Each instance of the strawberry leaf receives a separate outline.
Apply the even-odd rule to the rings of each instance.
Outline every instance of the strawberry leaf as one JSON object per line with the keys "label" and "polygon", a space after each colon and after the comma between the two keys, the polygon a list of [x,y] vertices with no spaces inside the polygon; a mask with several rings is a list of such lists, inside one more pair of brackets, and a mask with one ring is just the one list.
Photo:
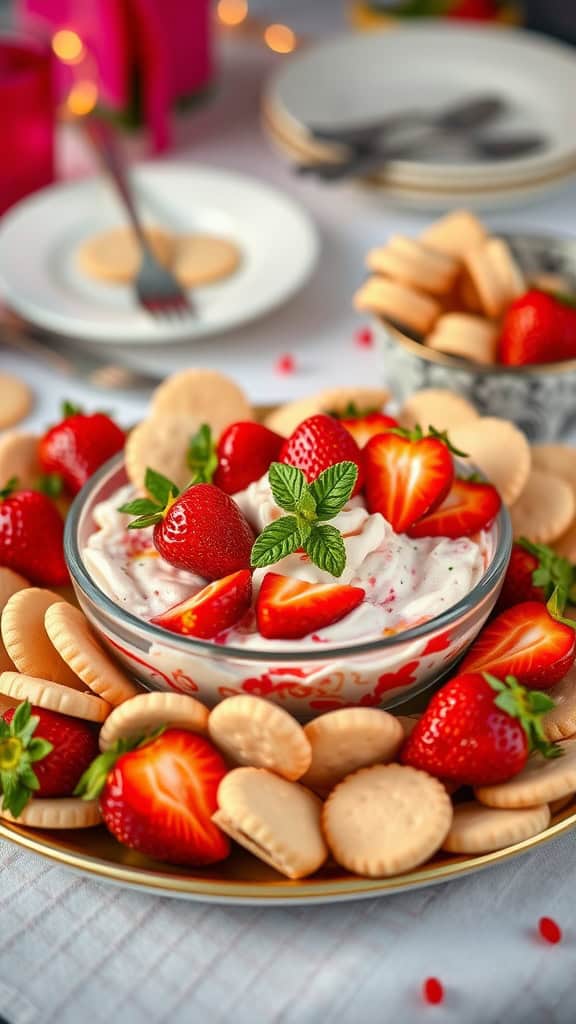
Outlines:
{"label": "strawberry leaf", "polygon": [[316,503],[316,515],[319,520],[328,520],[334,518],[341,510],[350,498],[358,477],[358,469],[354,462],[344,461],[329,467],[320,474],[310,486],[310,491]]}
{"label": "strawberry leaf", "polygon": [[156,513],[159,511],[159,507],[158,503],[148,498],[138,498],[118,508],[118,512],[136,515],[146,515]]}
{"label": "strawberry leaf", "polygon": [[164,509],[169,501],[177,497],[179,493],[178,487],[171,481],[163,475],[148,467],[145,476],[145,485],[146,489],[159,503]]}
{"label": "strawberry leaf", "polygon": [[517,719],[524,730],[528,741],[529,751],[537,751],[546,758],[554,758],[562,755],[563,751],[558,745],[547,740],[542,721],[542,715],[555,706],[554,701],[545,693],[526,689],[519,684],[514,676],[509,675],[502,681],[488,673],[483,673],[483,677],[497,694],[494,700],[494,705],[513,718]]}
{"label": "strawberry leaf", "polygon": [[336,577],[340,577],[346,565],[346,553],[344,543],[340,533],[336,528],[328,524],[314,524],[309,535],[303,546],[305,551],[313,563],[323,570]]}
{"label": "strawberry leaf", "polygon": [[278,519],[266,526],[254,543],[251,554],[251,564],[253,568],[259,568],[271,565],[297,550],[301,543],[301,533],[297,519],[293,516],[286,516]]}
{"label": "strawberry leaf", "polygon": [[557,554],[553,549],[546,545],[534,543],[522,536],[517,542],[519,546],[535,557],[539,563],[532,573],[532,582],[534,586],[543,589],[545,598],[548,602],[555,590],[557,590],[557,613],[562,614],[569,599],[576,582],[576,567],[567,559]]}
{"label": "strawberry leaf", "polygon": [[47,473],[40,476],[34,484],[34,489],[53,499],[61,496],[63,492],[63,479],[58,473]]}
{"label": "strawberry leaf", "polygon": [[118,759],[124,754],[146,745],[161,736],[166,727],[161,726],[147,735],[120,739],[108,750],[96,757],[81,777],[74,791],[74,796],[79,796],[86,800],[96,799],[100,794],[106,783],[109,773],[114,767]]}
{"label": "strawberry leaf", "polygon": [[197,483],[211,483],[218,464],[215,445],[212,436],[210,426],[205,422],[191,439],[186,458],[187,464],[192,473],[190,484]]}
{"label": "strawberry leaf", "polygon": [[274,499],[278,506],[292,513],[298,511],[303,497],[307,492],[306,478],[301,470],[289,464],[274,462],[269,466],[268,477]]}
{"label": "strawberry leaf", "polygon": [[34,738],[33,734],[40,721],[40,717],[32,715],[30,701],[24,701],[17,708],[10,723],[3,722],[0,731],[0,806],[11,813],[14,817],[18,817],[33,795],[39,788],[39,782],[31,763],[44,759],[53,749],[53,745],[48,741],[40,737]]}

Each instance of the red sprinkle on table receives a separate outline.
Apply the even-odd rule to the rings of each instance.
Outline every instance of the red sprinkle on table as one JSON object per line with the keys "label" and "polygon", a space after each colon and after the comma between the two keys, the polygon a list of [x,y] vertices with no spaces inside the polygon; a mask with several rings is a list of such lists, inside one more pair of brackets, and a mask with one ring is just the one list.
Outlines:
{"label": "red sprinkle on table", "polygon": [[296,367],[296,363],[294,357],[288,353],[279,357],[275,366],[276,372],[287,375],[293,373]]}
{"label": "red sprinkle on table", "polygon": [[541,938],[545,941],[551,944],[556,944],[562,940],[562,931],[558,924],[551,918],[547,917],[542,917],[539,921],[538,928]]}
{"label": "red sprinkle on table", "polygon": [[444,998],[444,989],[442,984],[437,978],[431,977],[425,980],[422,987],[422,993],[424,1001],[430,1004],[435,1005],[440,1004]]}
{"label": "red sprinkle on table", "polygon": [[372,347],[374,339],[372,330],[369,328],[361,328],[356,331],[354,337],[355,342],[358,347],[367,348]]}

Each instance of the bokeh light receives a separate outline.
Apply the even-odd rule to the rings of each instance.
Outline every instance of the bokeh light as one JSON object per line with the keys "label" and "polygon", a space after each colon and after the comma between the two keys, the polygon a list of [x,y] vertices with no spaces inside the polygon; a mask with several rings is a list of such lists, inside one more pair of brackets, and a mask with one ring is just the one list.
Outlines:
{"label": "bokeh light", "polygon": [[56,56],[63,62],[67,64],[77,64],[85,57],[85,47],[79,35],[72,30],[67,29],[63,29],[56,32],[52,38],[52,49]]}
{"label": "bokeh light", "polygon": [[80,80],[72,86],[67,98],[66,106],[69,113],[75,116],[85,116],[92,112],[96,106],[98,99],[98,88],[95,82],[87,80]]}
{"label": "bokeh light", "polygon": [[264,39],[268,47],[275,52],[282,54],[286,54],[292,52],[296,46],[296,36],[293,30],[288,26],[281,24],[271,24],[265,30],[264,35]]}
{"label": "bokeh light", "polygon": [[225,25],[232,27],[240,24],[246,19],[248,12],[248,5],[247,0],[219,0],[216,10],[217,16],[220,22]]}

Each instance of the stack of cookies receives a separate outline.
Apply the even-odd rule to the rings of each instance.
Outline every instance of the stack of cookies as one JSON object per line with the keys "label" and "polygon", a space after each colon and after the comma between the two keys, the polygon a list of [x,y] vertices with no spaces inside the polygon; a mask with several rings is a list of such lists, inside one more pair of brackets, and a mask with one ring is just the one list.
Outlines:
{"label": "stack of cookies", "polygon": [[385,246],[371,250],[365,262],[371,275],[356,293],[355,302],[357,310],[371,312],[421,338],[428,347],[475,363],[490,365],[496,362],[501,319],[512,302],[524,294],[529,286],[507,243],[502,239],[489,236],[480,221],[470,212],[458,210],[433,223],[417,240],[394,235]]}

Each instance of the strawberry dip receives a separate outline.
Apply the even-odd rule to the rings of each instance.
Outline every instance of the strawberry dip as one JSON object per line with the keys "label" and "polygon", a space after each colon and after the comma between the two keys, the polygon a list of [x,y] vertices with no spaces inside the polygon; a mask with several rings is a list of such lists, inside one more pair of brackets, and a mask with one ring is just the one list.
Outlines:
{"label": "strawberry dip", "polygon": [[[481,579],[495,551],[492,530],[456,539],[433,537],[414,539],[395,532],[381,513],[369,514],[362,495],[351,499],[332,522],[342,535],[346,551],[346,568],[336,582],[364,588],[365,600],[346,617],[300,640],[270,640],[259,634],[253,609],[235,626],[214,638],[217,644],[257,651],[300,651],[326,645],[327,649],[375,640],[401,632],[436,617],[463,599]],[[158,554],[152,542],[152,527],[134,531],[126,529],[131,517],[117,510],[136,495],[129,484],[95,507],[93,515],[97,529],[89,538],[83,552],[85,566],[95,583],[119,606],[146,622],[201,590],[208,581],[190,572],[173,567]],[[233,497],[257,534],[281,515],[266,475]],[[295,552],[270,567],[274,572],[311,583],[333,583],[335,578],[315,565],[304,552]],[[253,576],[253,604],[263,578],[270,569],[255,569]]]}

